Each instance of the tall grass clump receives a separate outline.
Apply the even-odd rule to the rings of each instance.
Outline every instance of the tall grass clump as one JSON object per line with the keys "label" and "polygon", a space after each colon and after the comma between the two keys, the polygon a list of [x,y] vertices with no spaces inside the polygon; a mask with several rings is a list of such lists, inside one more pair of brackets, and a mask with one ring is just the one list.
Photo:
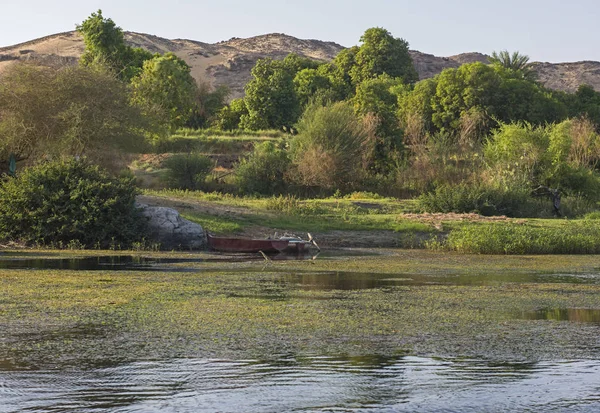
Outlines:
{"label": "tall grass clump", "polygon": [[600,225],[593,223],[575,223],[567,221],[556,227],[538,227],[513,223],[495,223],[471,225],[467,225],[450,232],[444,246],[448,249],[466,253],[490,254],[600,254]]}

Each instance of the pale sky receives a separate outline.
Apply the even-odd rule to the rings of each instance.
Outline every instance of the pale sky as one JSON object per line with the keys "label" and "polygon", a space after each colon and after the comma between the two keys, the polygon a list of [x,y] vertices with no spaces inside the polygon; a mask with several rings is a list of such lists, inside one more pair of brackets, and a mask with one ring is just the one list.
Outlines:
{"label": "pale sky", "polygon": [[348,46],[358,44],[361,34],[369,27],[384,27],[394,35],[409,41],[410,48],[443,57],[466,52],[518,51],[530,56],[532,61],[562,62],[588,60],[600,61],[600,0],[506,0],[498,1],[476,0],[411,0],[253,0],[168,0],[0,0],[0,47],[7,46],[63,31],[71,30],[93,12],[101,8],[105,17],[109,17],[125,30],[147,33],[168,38],[184,38],[210,43],[235,37],[247,37],[275,32],[288,34],[299,38],[332,41]]}

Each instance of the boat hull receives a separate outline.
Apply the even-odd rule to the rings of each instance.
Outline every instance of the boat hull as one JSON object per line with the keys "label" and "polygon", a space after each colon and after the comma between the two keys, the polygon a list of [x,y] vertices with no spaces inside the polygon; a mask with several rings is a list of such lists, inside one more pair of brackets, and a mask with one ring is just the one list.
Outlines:
{"label": "boat hull", "polygon": [[285,250],[289,244],[289,240],[252,239],[236,238],[215,237],[208,235],[207,238],[208,244],[211,249],[216,251],[227,252],[252,253],[256,253],[261,251],[265,253],[280,252]]}

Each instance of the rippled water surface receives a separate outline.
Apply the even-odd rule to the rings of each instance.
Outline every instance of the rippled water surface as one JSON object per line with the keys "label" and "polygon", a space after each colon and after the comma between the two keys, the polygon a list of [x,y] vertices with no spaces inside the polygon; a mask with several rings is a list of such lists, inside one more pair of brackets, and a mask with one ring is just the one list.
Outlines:
{"label": "rippled water surface", "polygon": [[283,357],[272,361],[191,359],[145,362],[80,371],[48,371],[8,370],[0,371],[0,413],[25,411],[46,412],[198,412],[371,411],[514,412],[523,411],[540,412],[563,411],[600,412],[600,361],[496,364],[475,360],[443,360],[413,357],[384,358],[372,357],[346,358],[312,357],[301,358]]}

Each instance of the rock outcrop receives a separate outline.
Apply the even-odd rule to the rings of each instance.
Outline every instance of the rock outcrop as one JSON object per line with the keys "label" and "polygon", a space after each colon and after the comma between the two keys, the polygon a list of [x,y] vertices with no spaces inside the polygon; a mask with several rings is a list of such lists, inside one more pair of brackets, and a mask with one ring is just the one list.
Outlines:
{"label": "rock outcrop", "polygon": [[200,249],[204,248],[206,241],[204,230],[200,225],[187,220],[181,217],[177,210],[172,208],[156,206],[149,206],[145,204],[136,204],[142,210],[142,214],[147,218],[150,231],[150,235],[153,241],[160,243],[161,249],[171,250],[174,249]]}

